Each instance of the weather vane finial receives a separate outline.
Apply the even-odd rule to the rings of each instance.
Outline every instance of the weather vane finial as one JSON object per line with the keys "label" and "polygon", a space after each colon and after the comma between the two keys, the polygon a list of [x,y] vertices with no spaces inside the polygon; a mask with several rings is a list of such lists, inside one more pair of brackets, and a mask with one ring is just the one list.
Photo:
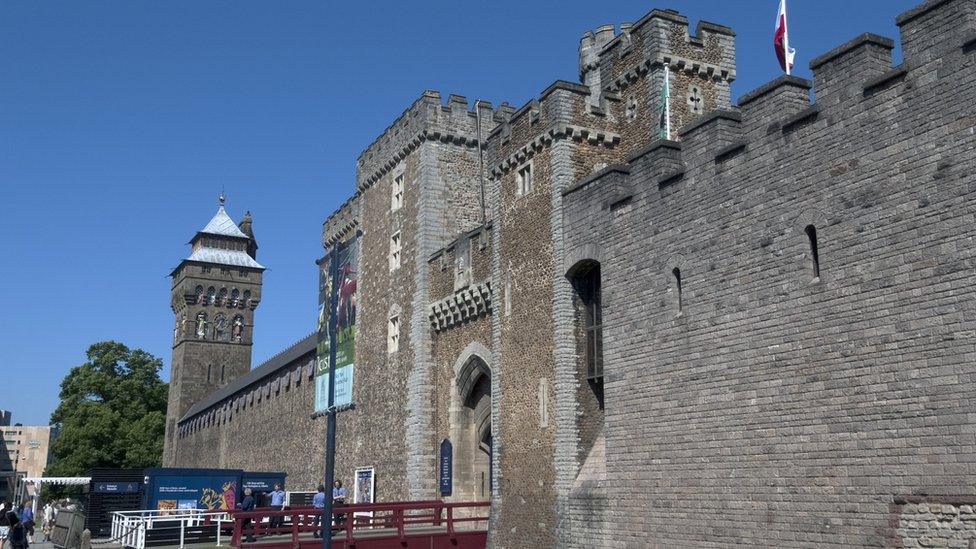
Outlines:
{"label": "weather vane finial", "polygon": [[218,198],[218,202],[221,207],[223,207],[226,201],[226,197],[224,191],[222,190],[219,195]]}

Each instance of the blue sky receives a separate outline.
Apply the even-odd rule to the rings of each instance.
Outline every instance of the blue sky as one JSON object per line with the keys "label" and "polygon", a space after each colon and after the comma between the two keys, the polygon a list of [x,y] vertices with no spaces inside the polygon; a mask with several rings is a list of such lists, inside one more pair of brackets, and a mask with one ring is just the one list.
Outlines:
{"label": "blue sky", "polygon": [[[57,403],[58,384],[69,368],[82,362],[89,343],[112,338],[164,358],[168,377],[172,325],[167,274],[189,252],[185,242],[212,217],[221,188],[228,194],[228,212],[236,219],[251,209],[261,262],[269,268],[257,317],[253,353],[255,365],[313,330],[321,223],[352,191],[356,156],[425,88],[519,106],[557,79],[576,81],[579,35],[604,23],[635,20],[654,7],[675,8],[696,22],[699,18],[731,26],[737,33],[738,78],[733,85],[734,98],[779,75],[771,44],[777,1],[684,0],[527,3],[507,0],[476,5],[457,2],[193,1],[92,0],[84,1],[4,0],[0,5],[0,253],[0,409],[12,409],[15,421],[43,425]],[[916,1],[793,0],[790,4],[790,38],[798,53],[796,74],[809,77],[808,60],[864,31],[897,37],[894,17]]]}

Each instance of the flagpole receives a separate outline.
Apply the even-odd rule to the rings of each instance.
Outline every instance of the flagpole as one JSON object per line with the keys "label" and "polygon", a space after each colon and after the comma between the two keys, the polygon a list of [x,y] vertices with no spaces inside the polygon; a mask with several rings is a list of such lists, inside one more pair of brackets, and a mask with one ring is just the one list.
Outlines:
{"label": "flagpole", "polygon": [[783,36],[783,50],[785,70],[786,75],[789,77],[791,68],[790,66],[788,38],[788,21],[786,4],[786,0],[783,0],[783,27],[784,31]]}
{"label": "flagpole", "polygon": [[670,81],[669,64],[665,63],[664,66],[665,87],[667,91],[665,98],[665,121],[666,139],[670,140],[671,136],[670,111],[670,86],[669,79]]}

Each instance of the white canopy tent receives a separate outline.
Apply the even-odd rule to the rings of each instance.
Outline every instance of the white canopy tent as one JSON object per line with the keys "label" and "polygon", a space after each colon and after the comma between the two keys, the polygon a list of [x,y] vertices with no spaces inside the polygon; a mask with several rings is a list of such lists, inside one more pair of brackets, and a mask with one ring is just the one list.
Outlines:
{"label": "white canopy tent", "polygon": [[[32,485],[39,487],[42,484],[65,485],[86,485],[90,483],[92,477],[23,477],[18,480],[17,494],[18,492],[18,500],[26,494],[27,486]],[[37,513],[37,493],[32,499],[32,504],[35,514]]]}

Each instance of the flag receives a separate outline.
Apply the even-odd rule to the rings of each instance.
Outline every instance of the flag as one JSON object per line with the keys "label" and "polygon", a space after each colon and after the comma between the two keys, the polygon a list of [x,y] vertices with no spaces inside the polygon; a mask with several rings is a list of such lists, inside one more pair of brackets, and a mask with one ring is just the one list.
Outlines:
{"label": "flag", "polygon": [[786,0],[780,0],[779,8],[775,23],[774,38],[774,47],[780,66],[788,76],[794,64],[795,49],[789,47],[786,13]]}
{"label": "flag", "polygon": [[670,103],[669,68],[668,64],[664,64],[664,76],[661,91],[661,102],[659,124],[659,136],[663,139],[670,139]]}

